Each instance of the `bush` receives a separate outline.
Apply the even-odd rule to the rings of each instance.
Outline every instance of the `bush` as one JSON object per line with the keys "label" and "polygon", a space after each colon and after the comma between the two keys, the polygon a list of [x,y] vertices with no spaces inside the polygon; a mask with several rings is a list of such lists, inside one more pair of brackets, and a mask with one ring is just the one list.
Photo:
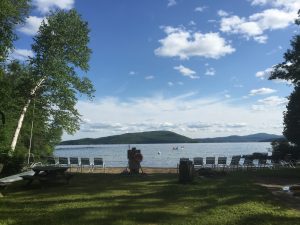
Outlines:
{"label": "bush", "polygon": [[3,177],[19,173],[22,169],[24,165],[24,156],[21,154],[17,152],[11,155],[10,153],[9,155],[9,149],[7,148],[0,148],[0,163],[4,165],[3,169],[0,175],[0,177]]}
{"label": "bush", "polygon": [[274,141],[271,143],[272,147],[272,160],[274,160],[276,162],[281,161],[279,160],[295,161],[298,159],[299,159],[300,154],[300,148],[296,146],[291,144],[287,141]]}

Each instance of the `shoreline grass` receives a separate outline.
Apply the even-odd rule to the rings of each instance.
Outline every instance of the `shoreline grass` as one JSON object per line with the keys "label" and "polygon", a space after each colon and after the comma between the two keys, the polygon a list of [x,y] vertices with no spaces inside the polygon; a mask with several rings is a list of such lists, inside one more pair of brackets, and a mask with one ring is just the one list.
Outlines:
{"label": "shoreline grass", "polygon": [[292,170],[244,172],[237,172],[215,178],[196,178],[192,184],[179,184],[177,174],[152,174],[140,176],[128,176],[116,174],[76,174],[72,179],[69,185],[59,184],[52,184],[42,187],[37,182],[28,188],[24,188],[22,182],[13,185],[4,191],[5,197],[0,199],[0,224],[107,224],[213,224],[282,224],[300,224],[300,211],[291,208],[276,198],[267,188],[261,186],[256,183],[257,176],[261,179],[279,176],[286,179],[299,179],[300,169]]}

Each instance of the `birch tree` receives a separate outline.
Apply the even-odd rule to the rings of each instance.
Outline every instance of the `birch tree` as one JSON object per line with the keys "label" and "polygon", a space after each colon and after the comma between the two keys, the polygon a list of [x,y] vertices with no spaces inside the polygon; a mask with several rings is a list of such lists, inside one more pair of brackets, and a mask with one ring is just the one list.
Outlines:
{"label": "birch tree", "polygon": [[71,134],[79,129],[80,121],[80,115],[78,111],[75,107],[78,99],[77,95],[86,95],[92,99],[94,90],[91,82],[84,74],[90,69],[88,64],[91,52],[88,46],[89,40],[89,30],[88,25],[75,10],[65,11],[60,10],[51,13],[41,25],[32,45],[32,50],[35,56],[30,59],[31,76],[29,80],[30,89],[27,100],[21,112],[11,144],[11,151],[14,152],[22,126],[23,122],[29,106],[34,98],[40,98],[44,103],[44,109],[48,109],[48,122],[53,124]]}

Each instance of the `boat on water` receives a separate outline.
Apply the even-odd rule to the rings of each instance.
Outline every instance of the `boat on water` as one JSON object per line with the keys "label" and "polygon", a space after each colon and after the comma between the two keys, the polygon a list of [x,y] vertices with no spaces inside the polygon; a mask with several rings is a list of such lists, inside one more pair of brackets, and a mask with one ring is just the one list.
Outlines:
{"label": "boat on water", "polygon": [[179,146],[181,147],[176,146],[176,147],[171,148],[174,150],[184,149],[184,146]]}

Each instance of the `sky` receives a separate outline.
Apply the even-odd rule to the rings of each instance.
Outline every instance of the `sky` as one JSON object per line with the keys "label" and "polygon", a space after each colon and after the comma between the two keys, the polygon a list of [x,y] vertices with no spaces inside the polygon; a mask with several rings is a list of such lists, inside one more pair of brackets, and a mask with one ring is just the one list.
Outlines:
{"label": "sky", "polygon": [[63,140],[75,139],[88,137],[92,138],[132,132],[159,130],[169,130],[193,138],[200,138],[233,135],[243,135],[261,132],[281,134],[283,129],[283,112],[287,103],[287,96],[292,92],[292,85],[282,80],[268,80],[273,66],[283,61],[283,55],[290,46],[290,39],[299,33],[299,29],[294,23],[300,4],[300,0],[147,0],[32,0],[33,8],[25,24],[16,28],[19,38],[10,57],[26,61],[27,56],[33,56],[31,45],[41,22],[50,10],[59,9],[69,10],[74,7],[88,23],[91,30],[89,46],[92,50],[90,69],[86,74],[92,81],[96,90],[93,101],[80,96],[77,107],[82,116],[81,129],[73,135],[63,134]]}

